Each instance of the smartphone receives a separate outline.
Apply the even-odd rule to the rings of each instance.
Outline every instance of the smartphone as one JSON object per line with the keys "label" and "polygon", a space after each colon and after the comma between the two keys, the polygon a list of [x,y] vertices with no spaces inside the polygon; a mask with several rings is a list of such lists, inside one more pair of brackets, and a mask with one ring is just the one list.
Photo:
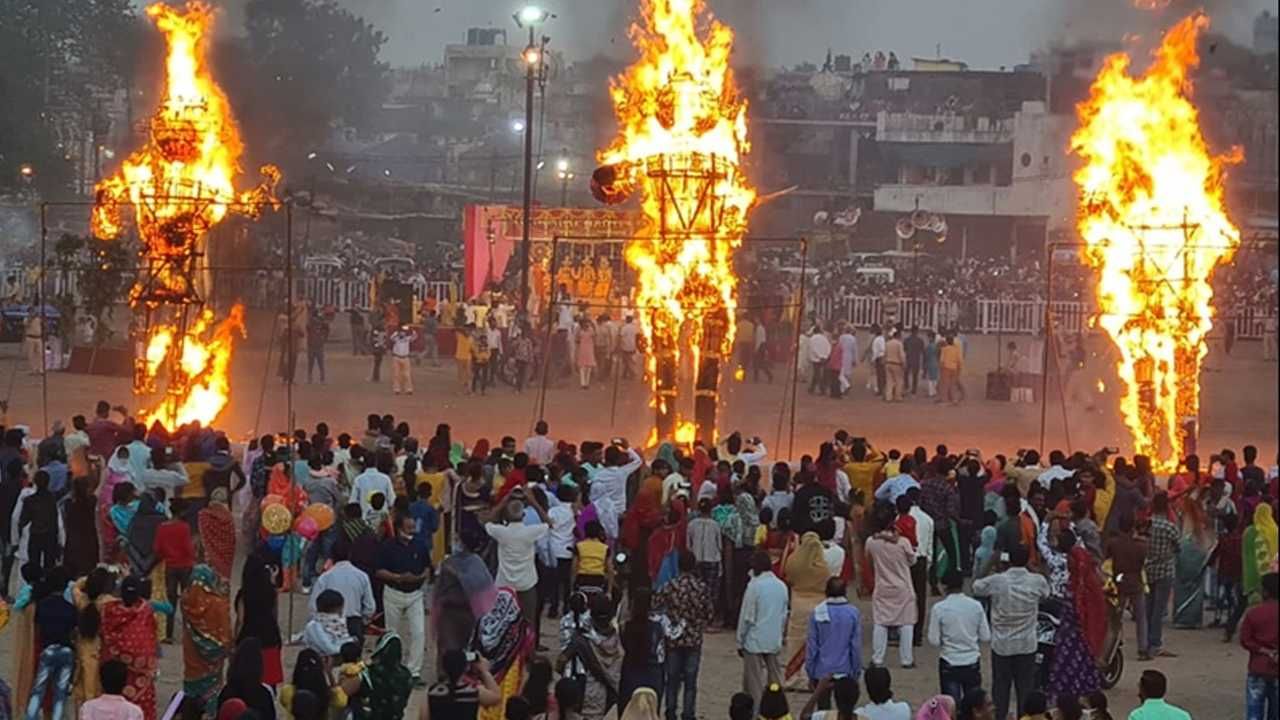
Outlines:
{"label": "smartphone", "polygon": [[466,662],[471,663],[476,662],[479,658],[478,653],[469,650],[465,652],[465,658]]}

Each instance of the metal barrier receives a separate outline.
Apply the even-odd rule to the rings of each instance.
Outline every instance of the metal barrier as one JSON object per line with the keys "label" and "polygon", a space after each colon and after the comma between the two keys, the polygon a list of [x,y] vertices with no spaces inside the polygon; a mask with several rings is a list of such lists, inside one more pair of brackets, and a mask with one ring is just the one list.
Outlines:
{"label": "metal barrier", "polygon": [[[972,301],[929,300],[871,296],[849,296],[841,298],[822,297],[815,299],[810,309],[821,319],[850,321],[855,327],[865,329],[874,324],[900,323],[905,327],[918,326],[924,330],[958,326],[977,334],[1039,335],[1044,332],[1045,302],[1041,300],[980,299]],[[1269,321],[1274,324],[1278,309],[1249,306],[1220,311],[1214,334],[1219,336],[1223,331],[1222,317],[1228,317],[1234,323],[1236,338],[1241,339],[1260,339],[1267,331]],[[1049,304],[1057,333],[1074,334],[1094,331],[1092,319],[1096,311],[1092,303],[1077,301],[1055,301]]]}

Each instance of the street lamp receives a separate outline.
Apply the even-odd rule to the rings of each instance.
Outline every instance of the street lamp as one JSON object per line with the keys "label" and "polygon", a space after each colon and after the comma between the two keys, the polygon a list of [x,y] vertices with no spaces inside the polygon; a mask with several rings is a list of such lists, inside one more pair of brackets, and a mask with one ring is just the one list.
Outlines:
{"label": "street lamp", "polygon": [[535,28],[554,16],[542,8],[531,5],[522,8],[512,15],[517,27],[528,30],[528,43],[521,56],[526,68],[525,118],[521,128],[515,132],[524,131],[524,165],[522,215],[522,241],[520,247],[521,274],[520,279],[520,307],[522,312],[528,310],[531,220],[533,187],[533,109],[535,84],[545,70],[545,47],[549,40],[545,35],[538,43]]}
{"label": "street lamp", "polygon": [[571,164],[567,158],[561,157],[557,162],[557,176],[561,182],[561,198],[560,203],[561,207],[567,206],[567,197],[569,182],[575,178],[575,174],[570,171]]}

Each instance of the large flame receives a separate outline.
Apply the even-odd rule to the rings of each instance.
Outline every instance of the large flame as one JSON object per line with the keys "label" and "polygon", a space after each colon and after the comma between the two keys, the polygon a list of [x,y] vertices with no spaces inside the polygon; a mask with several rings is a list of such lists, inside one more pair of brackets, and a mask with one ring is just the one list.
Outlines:
{"label": "large flame", "polygon": [[153,392],[158,378],[167,372],[164,398],[157,408],[142,416],[174,426],[197,420],[209,425],[226,405],[229,395],[228,369],[235,334],[244,334],[243,309],[237,305],[226,319],[215,326],[212,311],[198,308],[203,301],[197,259],[202,256],[206,234],[232,210],[255,218],[265,206],[278,207],[273,190],[281,175],[273,165],[261,168],[262,184],[238,193],[234,183],[243,147],[227,98],[211,76],[206,57],[208,37],[213,23],[213,10],[202,2],[189,2],[183,10],[159,3],[147,7],[146,13],[164,35],[167,46],[163,100],[150,122],[148,142],[128,157],[114,175],[98,183],[91,230],[100,238],[116,238],[123,232],[122,207],[129,204],[140,239],[140,254],[146,268],[130,295],[132,305],[147,316],[145,348],[135,367],[135,393]]}
{"label": "large flame", "polygon": [[1109,333],[1120,353],[1118,371],[1126,387],[1120,410],[1133,439],[1135,451],[1149,456],[1157,469],[1175,470],[1188,442],[1183,425],[1199,414],[1199,373],[1213,316],[1210,276],[1216,265],[1231,258],[1240,241],[1239,232],[1226,215],[1223,199],[1224,169],[1244,157],[1239,147],[1220,157],[1211,154],[1199,127],[1197,110],[1189,97],[1188,73],[1198,65],[1197,35],[1210,24],[1206,15],[1195,13],[1168,30],[1147,72],[1137,77],[1129,75],[1129,58],[1123,53],[1108,58],[1092,86],[1090,97],[1078,107],[1080,126],[1071,139],[1071,149],[1085,161],[1074,177],[1082,196],[1077,226],[1088,247],[1087,256],[1098,272],[1099,324]]}
{"label": "large flame", "polygon": [[[706,15],[703,0],[642,0],[642,22],[632,26],[630,35],[642,57],[610,86],[619,129],[615,141],[599,155],[602,162],[618,168],[626,184],[639,189],[647,227],[628,243],[625,257],[638,276],[635,297],[641,327],[648,344],[647,363],[654,404],[664,411],[674,396],[659,390],[658,361],[679,364],[682,345],[691,351],[695,369],[703,352],[728,355],[733,345],[737,282],[731,264],[733,252],[743,241],[748,212],[757,197],[739,166],[748,149],[745,99],[739,96],[729,64],[734,32]],[[677,420],[681,435],[692,435],[692,426]]]}

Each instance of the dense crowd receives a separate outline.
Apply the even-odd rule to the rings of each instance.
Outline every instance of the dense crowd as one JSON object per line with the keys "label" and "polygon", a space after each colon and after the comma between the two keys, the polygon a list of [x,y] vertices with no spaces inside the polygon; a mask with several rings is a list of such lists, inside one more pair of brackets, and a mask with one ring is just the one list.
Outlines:
{"label": "dense crowd", "polygon": [[[1039,258],[1014,263],[1005,258],[945,258],[926,254],[914,261],[909,256],[894,261],[894,278],[859,271],[874,267],[886,267],[885,261],[854,258],[820,263],[813,287],[816,298],[845,299],[855,296],[870,296],[921,299],[944,299],[962,302],[977,300],[1038,300],[1045,296],[1047,289],[1044,264]],[[1213,281],[1217,304],[1222,307],[1275,313],[1278,296],[1274,259],[1269,266],[1264,258],[1235,263],[1215,273]],[[1054,268],[1052,297],[1056,301],[1089,301],[1093,296],[1095,271],[1089,266],[1074,262],[1056,262]]]}
{"label": "dense crowd", "polygon": [[[1249,654],[1244,693],[1248,720],[1275,718],[1277,678],[1277,469],[1259,467],[1256,448],[1187,457],[1177,473],[1158,477],[1146,458],[1059,452],[985,456],[977,450],[882,448],[842,430],[797,463],[772,462],[762,441],[735,432],[716,445],[665,443],[644,454],[625,440],[557,442],[541,421],[530,438],[475,439],[468,449],[443,423],[428,438],[390,415],[371,415],[361,433],[335,435],[326,424],[234,448],[225,435],[195,423],[171,431],[101,402],[92,417],[57,423],[37,442],[19,425],[5,429],[0,454],[0,539],[4,539],[3,590],[18,567],[17,589],[4,608],[15,663],[9,695],[34,720],[45,706],[60,720],[69,701],[83,720],[181,717],[402,719],[415,688],[426,688],[421,718],[598,720],[616,709],[621,720],[694,719],[704,636],[722,630],[732,633],[744,671],[742,689],[728,703],[732,719],[905,720],[1109,717],[1104,689],[1118,681],[1117,651],[1127,608],[1136,620],[1139,661],[1174,655],[1163,628],[1215,626],[1228,641],[1236,631]],[[940,649],[937,696],[904,700],[894,696],[887,648],[898,643],[896,673],[918,673],[913,650],[926,641]],[[1186,718],[1163,672],[1146,668],[1139,683],[1143,703],[1130,719]],[[160,643],[181,641],[183,690],[165,712],[155,688]],[[280,628],[278,597],[290,591],[308,594],[310,618],[296,636]],[[303,646],[287,673],[281,649],[292,642]],[[872,655],[864,658],[862,636],[870,632]],[[870,600],[869,617],[851,600]]]}

